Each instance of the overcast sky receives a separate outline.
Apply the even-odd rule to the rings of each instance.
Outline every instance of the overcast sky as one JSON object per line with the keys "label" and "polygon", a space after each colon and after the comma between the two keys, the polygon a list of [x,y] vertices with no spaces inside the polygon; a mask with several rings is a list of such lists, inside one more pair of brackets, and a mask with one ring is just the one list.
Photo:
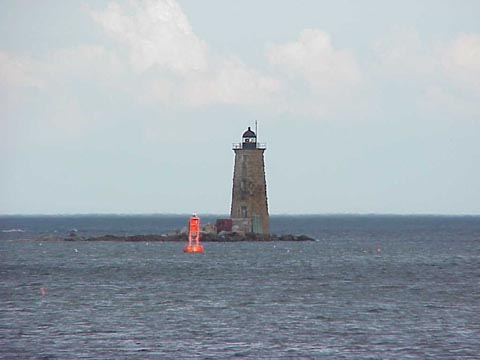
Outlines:
{"label": "overcast sky", "polygon": [[121,213],[229,213],[234,156],[232,143],[241,141],[241,134],[257,120],[259,141],[268,143],[265,155],[270,214],[351,213],[480,214],[480,0],[333,1],[309,0],[150,0],[146,1],[2,0],[0,4],[0,214]]}

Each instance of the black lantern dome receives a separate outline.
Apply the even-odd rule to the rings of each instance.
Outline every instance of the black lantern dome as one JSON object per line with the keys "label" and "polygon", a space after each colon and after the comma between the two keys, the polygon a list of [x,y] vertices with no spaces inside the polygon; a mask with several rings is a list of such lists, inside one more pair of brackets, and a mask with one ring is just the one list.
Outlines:
{"label": "black lantern dome", "polygon": [[248,127],[247,131],[244,132],[242,136],[242,148],[247,149],[255,149],[256,147],[256,136],[255,132],[252,131],[250,127]]}
{"label": "black lantern dome", "polygon": [[255,132],[252,131],[250,127],[248,127],[247,132],[246,130],[243,134],[243,138],[256,138],[256,136]]}

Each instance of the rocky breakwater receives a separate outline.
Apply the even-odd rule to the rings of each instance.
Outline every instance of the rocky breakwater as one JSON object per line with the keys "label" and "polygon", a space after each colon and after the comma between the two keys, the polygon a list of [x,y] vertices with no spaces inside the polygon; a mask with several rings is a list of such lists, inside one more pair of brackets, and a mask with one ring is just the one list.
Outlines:
{"label": "rocky breakwater", "polygon": [[[244,242],[253,241],[257,242],[276,241],[314,241],[316,240],[306,235],[286,235],[264,234],[233,232],[220,232],[219,234],[208,232],[205,233],[201,232],[201,242]],[[63,240],[70,241],[116,241],[139,242],[188,242],[188,235],[184,232],[177,232],[179,233],[158,235],[154,234],[144,235],[131,235],[127,236],[111,235],[107,235],[95,237],[84,238],[77,236],[70,236]]]}

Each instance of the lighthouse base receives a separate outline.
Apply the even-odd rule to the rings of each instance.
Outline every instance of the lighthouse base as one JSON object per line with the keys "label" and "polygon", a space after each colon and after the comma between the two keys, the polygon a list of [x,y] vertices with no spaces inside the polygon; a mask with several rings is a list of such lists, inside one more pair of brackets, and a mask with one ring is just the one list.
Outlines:
{"label": "lighthouse base", "polygon": [[202,245],[198,244],[194,244],[190,245],[188,244],[184,246],[183,251],[186,253],[203,253],[204,250]]}

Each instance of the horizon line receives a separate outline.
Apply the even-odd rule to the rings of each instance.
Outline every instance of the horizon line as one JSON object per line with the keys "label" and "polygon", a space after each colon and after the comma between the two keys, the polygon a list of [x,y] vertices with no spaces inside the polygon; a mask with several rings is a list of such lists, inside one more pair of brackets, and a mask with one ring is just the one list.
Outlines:
{"label": "horizon line", "polygon": [[[348,216],[436,216],[440,217],[443,216],[448,217],[465,216],[469,216],[473,217],[480,216],[480,213],[401,213],[387,212],[383,213],[369,212],[334,212],[330,213],[277,213],[269,214],[269,216]],[[85,213],[80,213],[0,213],[0,217],[6,217],[23,216],[27,217],[40,216],[118,216],[190,216],[194,213],[152,213],[144,212],[146,213],[99,212]],[[224,213],[219,213],[207,212],[202,214],[197,212],[201,216],[219,216],[225,218],[229,218],[230,216]]]}

